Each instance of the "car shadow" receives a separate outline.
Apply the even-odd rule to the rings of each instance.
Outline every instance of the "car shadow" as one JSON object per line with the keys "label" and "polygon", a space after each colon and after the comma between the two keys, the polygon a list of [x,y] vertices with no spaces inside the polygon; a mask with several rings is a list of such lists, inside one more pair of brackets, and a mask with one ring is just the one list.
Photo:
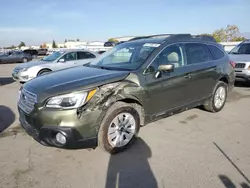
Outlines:
{"label": "car shadow", "polygon": [[158,187],[156,179],[150,167],[148,159],[152,157],[151,151],[148,145],[140,138],[138,138],[132,147],[128,149],[123,152],[110,156],[107,173],[106,182],[105,188],[115,188],[120,187],[118,188],[139,187],[145,187],[156,188]]}
{"label": "car shadow", "polygon": [[[218,176],[221,181],[226,188],[236,188],[239,186],[237,186],[233,183],[231,179],[224,175],[220,175]],[[240,183],[240,186],[243,188],[250,188],[250,186],[246,183]]]}
{"label": "car shadow", "polygon": [[14,78],[10,77],[1,77],[0,80],[0,87],[4,85],[7,85],[12,83],[16,81],[12,79]]}
{"label": "car shadow", "polygon": [[236,87],[249,87],[250,85],[249,83],[245,82],[240,82],[236,81],[234,85]]}
{"label": "car shadow", "polygon": [[13,111],[9,108],[5,106],[1,105],[0,106],[0,133],[7,129],[15,120],[15,115]]}

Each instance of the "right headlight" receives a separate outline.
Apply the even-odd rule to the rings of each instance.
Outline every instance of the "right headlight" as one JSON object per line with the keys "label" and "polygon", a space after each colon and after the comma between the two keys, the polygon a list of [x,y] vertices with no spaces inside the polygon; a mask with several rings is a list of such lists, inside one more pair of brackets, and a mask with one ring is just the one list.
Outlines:
{"label": "right headlight", "polygon": [[27,71],[29,69],[27,68],[22,68],[18,71]]}
{"label": "right headlight", "polygon": [[78,92],[62,95],[56,96],[49,99],[46,104],[46,107],[52,108],[67,109],[72,109],[77,108],[83,105],[89,101],[94,95],[96,93],[96,89],[95,89],[88,91]]}

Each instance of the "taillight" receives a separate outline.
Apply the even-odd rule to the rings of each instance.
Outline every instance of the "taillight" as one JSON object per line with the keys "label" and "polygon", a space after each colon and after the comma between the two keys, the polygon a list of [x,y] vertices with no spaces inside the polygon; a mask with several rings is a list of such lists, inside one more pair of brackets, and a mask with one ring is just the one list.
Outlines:
{"label": "taillight", "polygon": [[234,61],[230,61],[231,66],[234,68],[235,68],[236,63]]}

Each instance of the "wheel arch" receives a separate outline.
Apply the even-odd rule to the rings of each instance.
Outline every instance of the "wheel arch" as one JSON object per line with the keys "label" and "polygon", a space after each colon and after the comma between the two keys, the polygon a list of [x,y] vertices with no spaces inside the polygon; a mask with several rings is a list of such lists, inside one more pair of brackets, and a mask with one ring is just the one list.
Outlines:
{"label": "wheel arch", "polygon": [[51,73],[52,70],[48,68],[42,68],[37,72],[37,76],[43,71],[50,71]]}

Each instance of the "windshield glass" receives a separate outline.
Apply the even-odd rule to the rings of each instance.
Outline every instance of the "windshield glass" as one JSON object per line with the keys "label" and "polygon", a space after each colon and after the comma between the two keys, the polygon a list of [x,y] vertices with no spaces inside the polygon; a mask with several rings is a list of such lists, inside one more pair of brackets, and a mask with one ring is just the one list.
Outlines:
{"label": "windshield glass", "polygon": [[43,58],[42,61],[54,61],[61,56],[64,52],[54,52],[54,53],[50,55]]}
{"label": "windshield glass", "polygon": [[250,54],[250,43],[246,43],[248,44],[241,44],[235,47],[231,50],[230,54]]}
{"label": "windshield glass", "polygon": [[121,70],[134,70],[138,68],[148,57],[152,52],[155,49],[161,44],[157,43],[136,42],[131,42],[125,43],[127,42],[124,43],[119,45],[106,52],[96,59],[91,62],[89,66],[97,66],[97,67]]}

